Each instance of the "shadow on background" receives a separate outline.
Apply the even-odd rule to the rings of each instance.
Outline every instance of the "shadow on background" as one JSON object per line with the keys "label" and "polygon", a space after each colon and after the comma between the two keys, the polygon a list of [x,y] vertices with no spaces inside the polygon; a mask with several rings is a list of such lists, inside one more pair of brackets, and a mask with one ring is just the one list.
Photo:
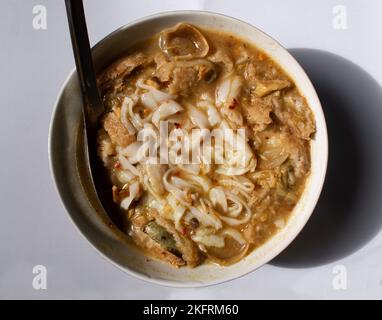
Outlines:
{"label": "shadow on background", "polygon": [[294,268],[311,267],[333,262],[355,252],[370,241],[382,229],[382,90],[378,83],[367,73],[355,64],[339,56],[327,52],[310,49],[293,49],[289,51],[303,67],[315,86],[323,107],[328,127],[329,141],[329,162],[325,184],[317,206],[309,222],[291,245],[270,263],[273,265]]}

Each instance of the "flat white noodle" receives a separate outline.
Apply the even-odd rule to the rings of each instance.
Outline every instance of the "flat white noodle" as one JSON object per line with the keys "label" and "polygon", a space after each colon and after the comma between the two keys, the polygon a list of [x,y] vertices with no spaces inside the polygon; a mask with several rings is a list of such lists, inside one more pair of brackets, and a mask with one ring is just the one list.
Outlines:
{"label": "flat white noodle", "polygon": [[122,123],[125,127],[128,130],[129,134],[135,134],[136,132],[136,128],[133,126],[128,117],[130,106],[131,104],[132,108],[136,103],[136,97],[132,98],[126,96],[123,100],[121,110],[121,121]]}
{"label": "flat white noodle", "polygon": [[192,155],[192,159],[193,163],[199,163],[203,164],[205,171],[209,171],[209,165],[212,160],[213,154],[208,155],[208,152],[211,152],[211,139],[210,130],[200,129],[192,132],[191,137],[191,143],[188,143],[189,150],[189,154]]}
{"label": "flat white noodle", "polygon": [[198,208],[191,206],[189,209],[191,213],[199,222],[205,226],[211,226],[215,228],[215,229],[219,229],[222,228],[222,223],[220,219],[213,214],[207,212],[200,207]]}
{"label": "flat white noodle", "polygon": [[156,109],[152,115],[152,121],[157,128],[159,128],[159,122],[166,119],[171,116],[181,111],[183,111],[183,109],[178,103],[173,100],[169,100],[164,102]]}
{"label": "flat white noodle", "polygon": [[221,165],[217,166],[216,173],[229,176],[237,176],[242,175],[250,171],[254,171],[257,163],[251,148],[245,140],[241,135],[232,131],[227,121],[222,121],[219,126],[220,131],[217,131],[217,136],[219,136],[219,140],[223,139],[224,148],[224,152],[220,153],[221,154],[215,152],[215,161],[218,160]]}
{"label": "flat white noodle", "polygon": [[231,78],[227,78],[221,82],[217,87],[216,92],[216,104],[219,106],[223,105],[228,100],[228,96],[230,91],[231,85]]}
{"label": "flat white noodle", "polygon": [[165,202],[162,197],[162,196],[157,193],[152,186],[147,175],[143,179],[143,184],[145,187],[149,192],[157,201],[163,205],[165,204]]}
{"label": "flat white noodle", "polygon": [[168,100],[175,99],[175,96],[159,90],[155,88],[144,83],[143,79],[139,79],[136,84],[138,88],[147,90],[147,92],[142,94],[141,97],[141,101],[143,105],[152,110],[153,110],[160,104]]}
{"label": "flat white noodle", "polygon": [[240,176],[235,176],[231,179],[232,178],[224,178],[218,179],[218,184],[227,187],[231,187],[236,189],[243,195],[248,199],[252,196],[250,194],[254,189],[254,184],[248,179],[244,177]]}
{"label": "flat white noodle", "polygon": [[191,105],[188,105],[187,109],[188,115],[193,123],[198,127],[202,129],[209,128],[210,128],[210,124],[207,117],[204,112],[198,109]]}
{"label": "flat white noodle", "polygon": [[144,124],[145,123],[150,121],[151,119],[152,114],[150,114],[145,118],[141,118],[141,116],[137,113],[134,110],[134,108],[135,104],[129,104],[128,107],[128,113],[131,120],[131,122],[136,129],[137,130],[139,130],[143,128]]}
{"label": "flat white noodle", "polygon": [[212,247],[223,248],[225,244],[224,237],[219,235],[213,234],[207,229],[202,229],[200,228],[196,230],[195,234],[191,236],[192,240],[200,244],[200,243],[208,247]]}
{"label": "flat white noodle", "polygon": [[180,170],[190,174],[197,175],[200,173],[200,165],[198,164],[178,164],[178,167]]}
{"label": "flat white noodle", "polygon": [[237,218],[220,215],[220,219],[227,223],[228,225],[235,226],[249,222],[250,219],[252,215],[251,209],[248,206],[245,201],[244,201],[239,197],[228,191],[224,191],[226,192],[227,199],[228,198],[233,202],[237,202],[237,204],[242,206],[244,210],[244,212],[242,212],[242,218]]}
{"label": "flat white noodle", "polygon": [[192,240],[200,244],[202,244],[208,247],[212,247],[223,248],[225,245],[225,238],[230,237],[241,245],[245,245],[246,241],[239,231],[235,229],[231,228],[225,228],[220,231],[215,235],[212,230],[205,228],[200,228],[196,230],[195,234],[191,236]]}
{"label": "flat white noodle", "polygon": [[136,176],[142,178],[141,174],[140,173],[136,167],[132,165],[128,159],[124,156],[122,154],[118,154],[118,160],[121,164],[122,168],[129,171]]}
{"label": "flat white noodle", "polygon": [[197,103],[198,108],[202,109],[203,110],[207,113],[207,117],[209,122],[211,126],[215,126],[219,124],[222,120],[222,118],[220,114],[213,104],[213,102],[209,96],[208,99],[209,100],[202,100]]}
{"label": "flat white noodle", "polygon": [[204,193],[205,191],[207,194],[211,187],[211,181],[206,177],[193,175],[191,174],[186,174],[185,177],[189,180],[200,186],[203,189]]}
{"label": "flat white noodle", "polygon": [[142,142],[138,141],[132,143],[123,149],[121,149],[120,153],[124,156],[128,158],[131,163],[131,164],[135,164],[139,162],[141,157],[141,152]]}
{"label": "flat white noodle", "polygon": [[239,95],[242,84],[242,81],[240,76],[231,76],[222,80],[222,82],[217,86],[216,91],[216,103],[218,106],[227,105],[231,104],[234,98],[235,99]]}
{"label": "flat white noodle", "polygon": [[139,193],[139,188],[140,190],[139,183],[137,182],[135,182],[129,186],[129,196],[125,198],[121,201],[120,206],[125,210],[127,210],[130,206],[133,200],[135,200]]}
{"label": "flat white noodle", "polygon": [[141,95],[140,97],[141,101],[142,105],[143,105],[147,108],[153,111],[157,107],[158,103],[155,99],[152,93],[153,92],[146,92],[142,94]]}
{"label": "flat white noodle", "polygon": [[222,175],[231,176],[237,176],[242,175],[250,171],[254,171],[254,170],[256,166],[256,160],[252,158],[247,167],[228,167],[223,165],[216,167],[218,168],[214,171],[217,173]]}
{"label": "flat white noodle", "polygon": [[212,126],[218,125],[221,121],[221,117],[219,113],[215,107],[211,106],[209,106],[207,110],[208,120]]}
{"label": "flat white noodle", "polygon": [[159,133],[157,129],[150,123],[145,123],[142,129],[138,132],[137,139],[142,145],[137,151],[137,154],[133,158],[142,163],[153,164],[158,164],[158,155],[157,150],[159,147]]}
{"label": "flat white noodle", "polygon": [[116,177],[120,183],[121,182],[123,184],[127,184],[131,182],[131,180],[135,178],[135,174],[134,176],[130,171],[126,170],[117,170],[116,173]]}
{"label": "flat white noodle", "polygon": [[195,184],[175,176],[172,176],[171,179],[171,183],[176,187],[181,190],[186,188],[200,190],[200,191],[204,190],[198,185],[195,185]]}
{"label": "flat white noodle", "polygon": [[231,228],[225,228],[219,233],[225,237],[229,236],[235,240],[240,244],[242,245],[246,244],[246,241],[242,235],[237,229]]}
{"label": "flat white noodle", "polygon": [[184,196],[184,192],[180,189],[173,185],[169,180],[170,175],[177,171],[177,169],[175,168],[171,168],[167,170],[163,177],[163,184],[167,192],[171,193],[176,199],[178,201],[183,205],[188,206],[189,206],[189,203],[185,200]]}
{"label": "flat white noodle", "polygon": [[237,176],[239,177],[234,177],[234,181],[235,180],[241,184],[243,188],[246,192],[252,192],[254,190],[255,186],[253,182],[248,178],[244,176]]}
{"label": "flat white noodle", "polygon": [[239,216],[243,209],[243,205],[239,202],[234,199],[228,195],[227,196],[228,202],[228,206],[227,215],[235,218]]}
{"label": "flat white noodle", "polygon": [[141,203],[146,205],[151,208],[158,210],[158,212],[162,213],[166,211],[165,208],[166,202],[161,199],[161,201],[159,201],[151,194],[146,194],[142,200],[141,200],[142,202]]}
{"label": "flat white noodle", "polygon": [[227,200],[224,190],[223,191],[222,187],[213,187],[209,192],[209,196],[212,203],[214,207],[223,211],[223,212],[227,212],[228,211],[228,207]]}
{"label": "flat white noodle", "polygon": [[184,206],[180,205],[178,205],[174,210],[173,215],[174,219],[175,227],[178,231],[182,230],[181,220],[183,216],[186,211],[186,209]]}

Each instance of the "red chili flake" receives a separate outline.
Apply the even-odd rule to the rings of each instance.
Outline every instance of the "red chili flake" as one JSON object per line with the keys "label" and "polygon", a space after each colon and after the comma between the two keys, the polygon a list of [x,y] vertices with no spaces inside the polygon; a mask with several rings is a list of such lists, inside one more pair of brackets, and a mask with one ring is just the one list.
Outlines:
{"label": "red chili flake", "polygon": [[187,228],[183,227],[181,230],[182,235],[186,235],[187,233]]}
{"label": "red chili flake", "polygon": [[238,101],[235,99],[234,98],[230,106],[229,107],[230,109],[234,109],[238,104]]}
{"label": "red chili flake", "polygon": [[118,161],[114,164],[114,168],[117,169],[119,169],[121,167],[121,163]]}
{"label": "red chili flake", "polygon": [[174,123],[176,129],[182,128],[180,127],[182,126],[178,123]]}

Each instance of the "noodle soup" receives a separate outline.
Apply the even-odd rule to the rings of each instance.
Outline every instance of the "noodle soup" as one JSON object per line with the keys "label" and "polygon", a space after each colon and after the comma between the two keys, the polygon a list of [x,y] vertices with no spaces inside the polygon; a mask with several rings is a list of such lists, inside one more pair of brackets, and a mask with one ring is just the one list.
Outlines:
{"label": "noodle soup", "polygon": [[[109,174],[112,185],[113,200],[121,207],[120,214],[124,223],[123,230],[144,253],[178,267],[183,266],[193,267],[206,262],[229,265],[239,261],[255,248],[261,245],[286,225],[289,215],[299,199],[310,171],[310,140],[315,131],[315,120],[305,100],[286,73],[264,53],[240,38],[213,30],[202,29],[185,23],[179,23],[132,48],[129,52],[104,70],[97,78],[106,111],[102,119],[98,137],[99,154]],[[152,137],[145,141],[141,136]],[[166,133],[163,137],[164,125]]]}

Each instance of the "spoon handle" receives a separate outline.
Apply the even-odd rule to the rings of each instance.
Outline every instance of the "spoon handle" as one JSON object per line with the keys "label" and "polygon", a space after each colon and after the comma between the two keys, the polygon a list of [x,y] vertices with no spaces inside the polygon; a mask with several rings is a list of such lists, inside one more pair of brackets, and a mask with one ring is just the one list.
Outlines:
{"label": "spoon handle", "polygon": [[84,103],[84,107],[85,125],[93,129],[97,126],[97,122],[99,117],[104,111],[103,105],[99,95],[94,69],[90,46],[86,23],[83,4],[83,0],[65,0],[66,7],[74,55],[77,71],[79,77]]}
{"label": "spoon handle", "polygon": [[99,118],[105,111],[98,91],[86,24],[83,4],[82,0],[65,0],[70,31],[75,61],[83,98],[83,108],[84,128],[85,132],[83,141],[85,161],[87,165],[89,188],[93,190],[91,198],[91,203],[101,210],[111,218],[112,222],[117,226],[121,226],[121,219],[114,207],[116,205],[107,199],[112,199],[111,188],[105,188],[101,186],[107,186],[107,177],[105,177],[105,172],[102,162],[97,154],[97,134],[99,127]]}

